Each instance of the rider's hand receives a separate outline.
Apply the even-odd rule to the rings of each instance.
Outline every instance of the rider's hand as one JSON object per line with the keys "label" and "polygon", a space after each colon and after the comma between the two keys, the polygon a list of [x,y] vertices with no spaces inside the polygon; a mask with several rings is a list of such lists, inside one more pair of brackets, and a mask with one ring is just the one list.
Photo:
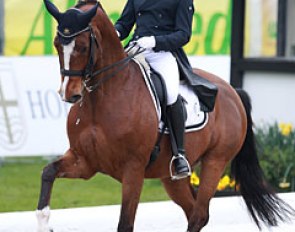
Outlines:
{"label": "rider's hand", "polygon": [[156,41],[154,36],[150,36],[148,37],[143,37],[136,41],[137,45],[142,48],[147,49],[151,49],[155,47],[156,45]]}

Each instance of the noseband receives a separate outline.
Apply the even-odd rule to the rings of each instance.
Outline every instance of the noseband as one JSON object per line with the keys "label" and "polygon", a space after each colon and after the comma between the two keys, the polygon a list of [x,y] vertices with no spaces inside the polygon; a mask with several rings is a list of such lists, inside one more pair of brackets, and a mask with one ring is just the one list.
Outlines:
{"label": "noseband", "polygon": [[[88,92],[90,92],[94,90],[98,87],[104,82],[114,76],[126,67],[131,59],[132,59],[142,51],[139,51],[133,55],[132,56],[128,56],[121,60],[112,64],[102,68],[96,71],[93,71],[94,63],[95,45],[98,49],[99,46],[99,43],[98,43],[95,35],[90,24],[89,23],[88,27],[78,32],[73,35],[67,37],[58,31],[59,35],[66,38],[73,38],[84,32],[89,31],[90,31],[90,51],[88,61],[86,66],[84,70],[74,70],[60,69],[60,71],[63,76],[76,77],[81,77],[83,81],[83,83]],[[97,80],[95,84],[91,85],[88,84],[92,78],[101,74],[111,69],[116,67],[116,70],[108,75],[101,78]]]}

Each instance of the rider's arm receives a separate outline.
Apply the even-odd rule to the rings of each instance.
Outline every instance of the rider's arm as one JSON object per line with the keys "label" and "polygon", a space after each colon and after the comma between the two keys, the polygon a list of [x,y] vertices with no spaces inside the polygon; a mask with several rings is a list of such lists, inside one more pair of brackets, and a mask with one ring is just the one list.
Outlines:
{"label": "rider's arm", "polygon": [[175,31],[167,35],[155,36],[156,41],[156,45],[154,49],[156,51],[172,51],[182,47],[183,46],[187,43],[189,42],[191,36],[192,30],[192,22],[194,11],[193,1],[191,0],[180,0],[179,3],[177,10],[175,22]]}
{"label": "rider's arm", "polygon": [[117,31],[118,31],[120,36],[120,40],[124,40],[129,34],[133,27],[135,23],[135,12],[134,7],[133,0],[128,0],[120,17],[115,24],[115,27]]}

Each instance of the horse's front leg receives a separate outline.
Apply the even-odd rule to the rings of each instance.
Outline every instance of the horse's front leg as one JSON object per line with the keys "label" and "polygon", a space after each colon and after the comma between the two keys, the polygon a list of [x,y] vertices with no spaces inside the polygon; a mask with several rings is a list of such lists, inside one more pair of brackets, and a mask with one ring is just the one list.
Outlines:
{"label": "horse's front leg", "polygon": [[120,218],[118,226],[118,232],[132,232],[134,228],[134,224],[135,216],[140,197],[141,192],[144,180],[144,168],[139,163],[132,165],[125,165],[128,166],[124,174],[123,173],[122,186],[122,202],[121,209]]}
{"label": "horse's front leg", "polygon": [[40,232],[46,232],[53,231],[49,229],[48,222],[50,214],[50,210],[49,206],[51,194],[53,183],[56,177],[57,172],[58,174],[59,161],[58,161],[51,163],[44,168],[42,173],[41,184],[41,191],[40,193],[38,205],[36,213],[38,222],[38,227],[37,231]]}
{"label": "horse's front leg", "polygon": [[36,213],[38,222],[38,227],[37,232],[48,232],[53,231],[49,228],[48,224],[50,213],[50,206],[49,208],[50,203],[51,193],[54,181],[57,177],[72,178],[81,178],[88,179],[96,173],[90,169],[84,159],[81,157],[74,155],[72,151],[68,150],[59,160],[53,162],[46,166],[43,170],[41,181],[41,190],[38,204]]}

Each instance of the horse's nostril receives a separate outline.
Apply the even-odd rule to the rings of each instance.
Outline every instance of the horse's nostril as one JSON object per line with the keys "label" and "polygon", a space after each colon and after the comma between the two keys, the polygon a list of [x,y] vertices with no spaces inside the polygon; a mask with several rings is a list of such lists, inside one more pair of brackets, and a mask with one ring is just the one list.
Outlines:
{"label": "horse's nostril", "polygon": [[71,96],[69,100],[67,101],[71,103],[76,103],[77,101],[81,99],[81,95],[78,94],[76,95]]}

